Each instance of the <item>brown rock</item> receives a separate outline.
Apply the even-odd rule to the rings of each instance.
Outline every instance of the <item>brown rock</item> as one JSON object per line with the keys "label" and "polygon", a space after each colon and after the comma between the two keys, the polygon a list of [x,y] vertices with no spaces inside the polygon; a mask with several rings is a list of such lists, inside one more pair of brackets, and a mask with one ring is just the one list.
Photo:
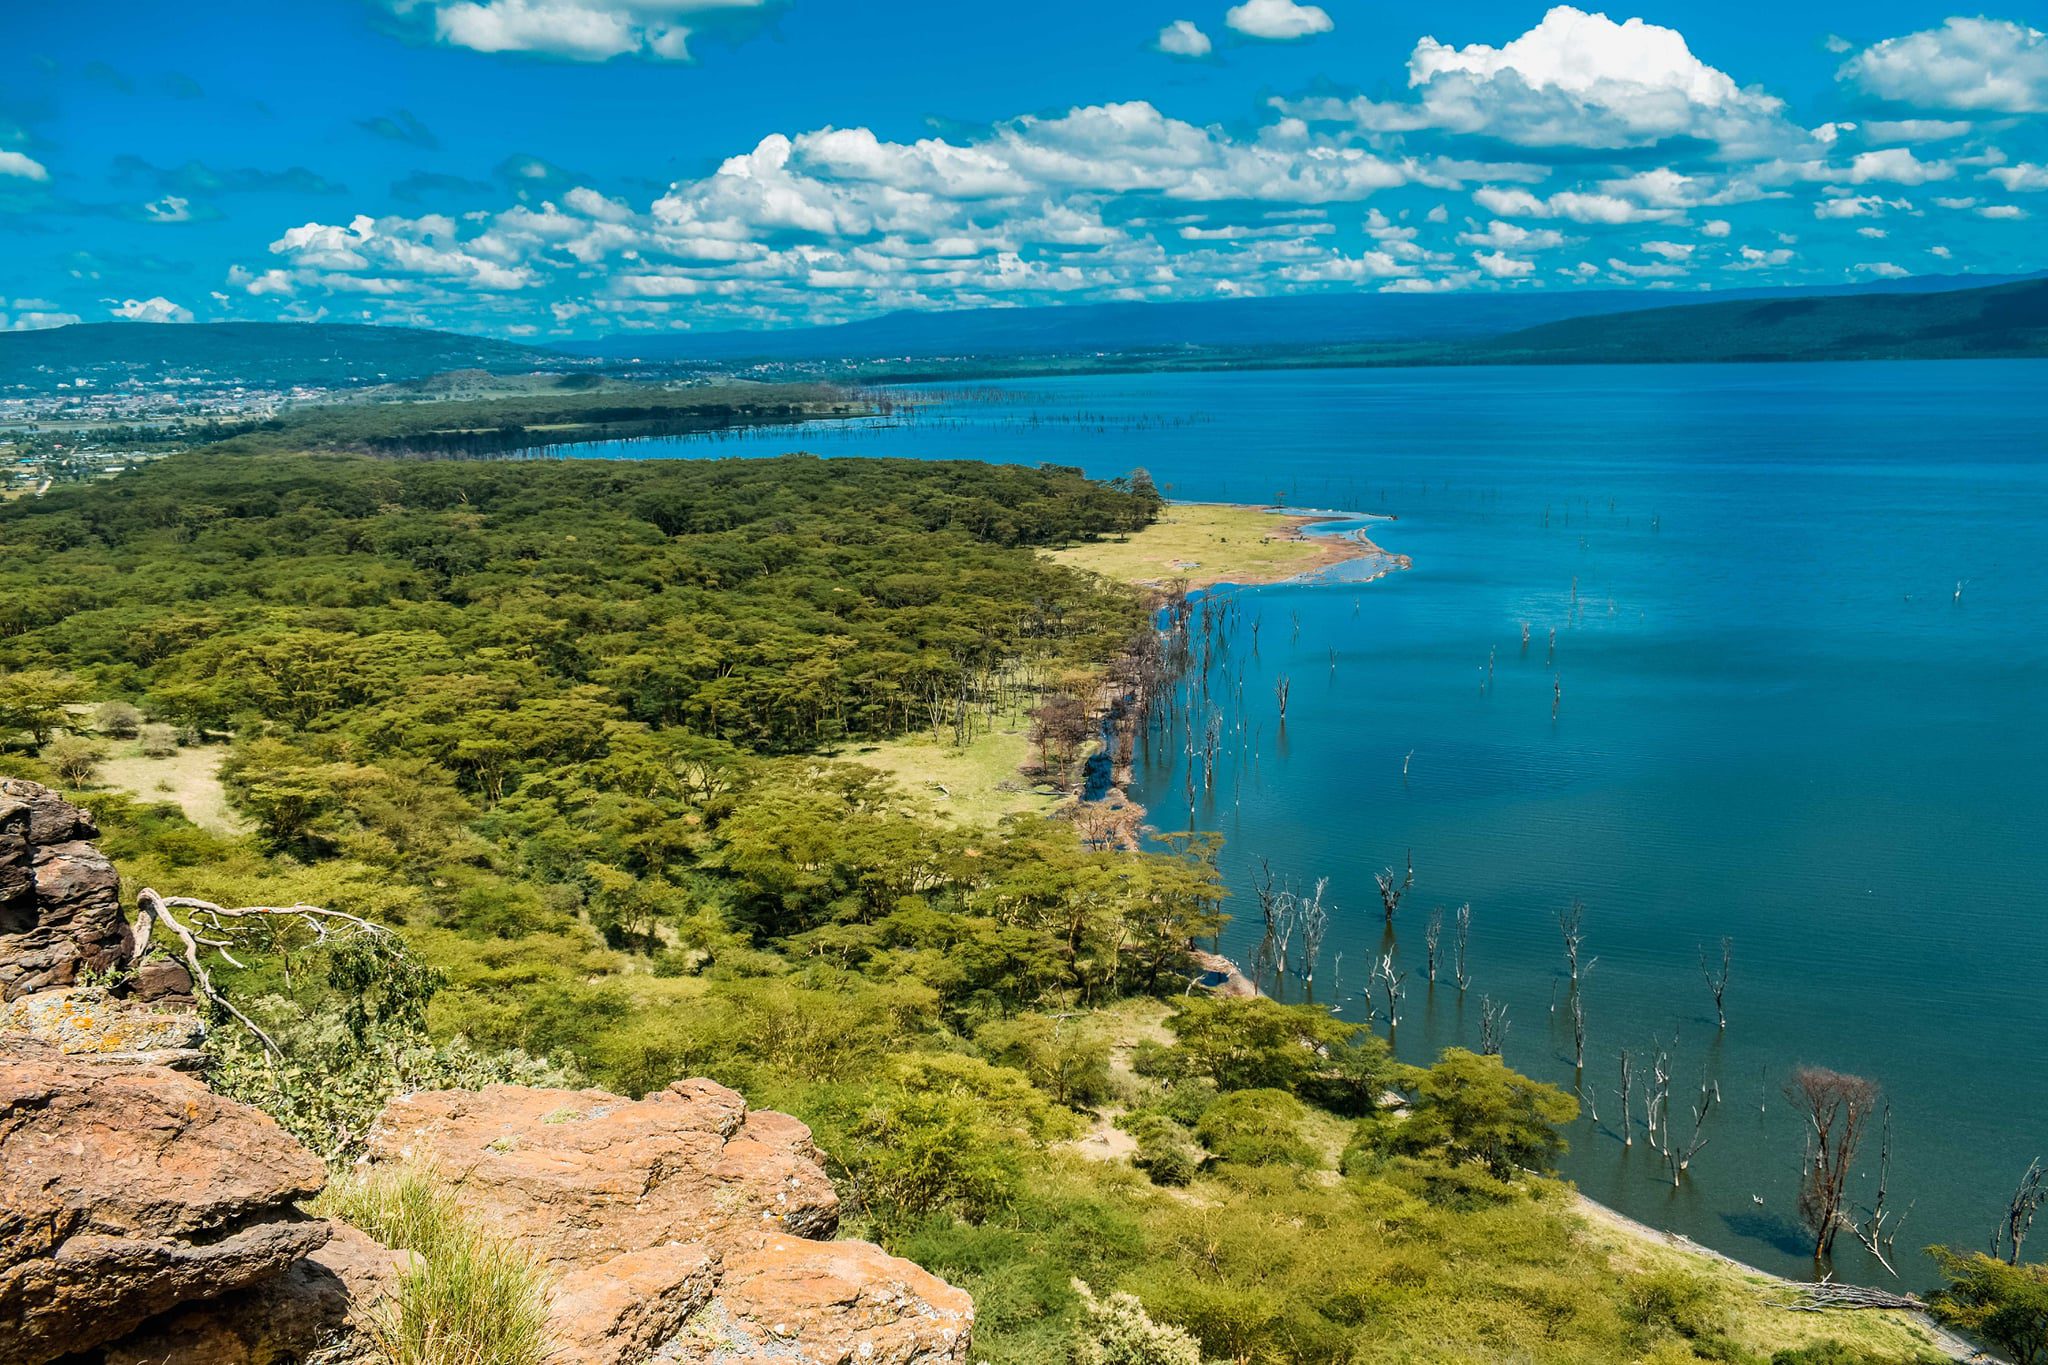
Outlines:
{"label": "brown rock", "polygon": [[0,1025],[51,1045],[65,1055],[96,1059],[138,1061],[184,1069],[197,1068],[205,1059],[199,1048],[206,1034],[202,1021],[192,1011],[157,1008],[119,998],[100,987],[76,987],[25,995],[0,1007]]}
{"label": "brown rock", "polygon": [[392,1102],[369,1139],[372,1163],[412,1163],[435,1169],[479,1219],[544,1261],[554,1282],[552,1322],[564,1365],[636,1365],[649,1359],[695,1361],[871,1362],[875,1365],[956,1365],[966,1357],[974,1310],[969,1295],[867,1243],[822,1241],[837,1228],[839,1202],[805,1125],[787,1115],[749,1111],[739,1094],[707,1081],[693,1079],[633,1102],[602,1091],[533,1090],[514,1087],[422,1094]]}
{"label": "brown rock", "polygon": [[330,1241],[279,1274],[211,1301],[187,1304],[153,1320],[106,1351],[103,1365],[376,1365],[384,1359],[373,1337],[372,1318],[410,1260],[404,1253],[393,1252],[346,1224],[335,1223]]}
{"label": "brown rock", "polygon": [[0,1000],[12,1000],[26,993],[74,984],[82,971],[109,973],[125,963],[133,941],[119,906],[119,879],[112,865],[89,841],[98,834],[90,814],[40,785],[20,779],[0,778]]}
{"label": "brown rock", "polygon": [[117,1340],[147,1319],[188,1301],[219,1296],[274,1274],[324,1244],[330,1226],[296,1213],[295,1204],[320,1190],[325,1178],[319,1162],[264,1114],[218,1096],[189,1076],[147,1065],[88,1062],[18,1035],[0,1035],[0,1365],[31,1365]]}
{"label": "brown rock", "polygon": [[964,1359],[974,1316],[971,1296],[911,1263],[866,1242],[816,1242],[772,1236],[758,1250],[726,1260],[714,1309],[725,1338],[696,1357],[684,1352],[680,1358],[705,1360],[776,1359],[811,1365],[932,1365]]}
{"label": "brown rock", "polygon": [[429,1092],[395,1100],[380,1117],[370,1138],[371,1161],[418,1163],[435,1169],[453,1184],[464,1203],[500,1230],[519,1237],[550,1263],[582,1268],[631,1251],[672,1242],[705,1244],[717,1250],[756,1243],[770,1231],[829,1236],[838,1223],[838,1197],[801,1122],[773,1113],[750,1114],[741,1095],[707,1081],[693,1079],[633,1102],[600,1090],[574,1091],[501,1086],[478,1091]]}
{"label": "brown rock", "polygon": [[190,972],[183,963],[164,958],[153,958],[134,967],[128,986],[129,994],[136,1000],[160,1004],[191,1006],[195,1004],[194,984]]}

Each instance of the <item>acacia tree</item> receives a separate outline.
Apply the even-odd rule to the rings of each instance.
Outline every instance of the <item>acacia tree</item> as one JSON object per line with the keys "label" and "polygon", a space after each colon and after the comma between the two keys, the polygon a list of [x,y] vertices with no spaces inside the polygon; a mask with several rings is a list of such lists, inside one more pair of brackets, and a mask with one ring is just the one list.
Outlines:
{"label": "acacia tree", "polygon": [[1848,1177],[1881,1097],[1880,1087],[1870,1079],[1807,1065],[1798,1069],[1784,1087],[1784,1094],[1800,1114],[1807,1130],[1806,1160],[1797,1206],[1800,1219],[1814,1239],[1814,1257],[1817,1262],[1829,1259],[1838,1231],[1849,1222],[1844,1212]]}

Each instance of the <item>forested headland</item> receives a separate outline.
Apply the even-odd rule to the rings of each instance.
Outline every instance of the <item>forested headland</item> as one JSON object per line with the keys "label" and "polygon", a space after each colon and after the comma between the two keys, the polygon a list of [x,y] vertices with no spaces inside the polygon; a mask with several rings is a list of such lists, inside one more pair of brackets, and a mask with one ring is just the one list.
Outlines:
{"label": "forested headland", "polygon": [[729,383],[674,388],[603,381],[584,375],[544,385],[536,375],[529,391],[400,402],[390,388],[375,391],[379,401],[329,404],[288,410],[273,418],[218,429],[207,434],[222,453],[331,451],[386,455],[467,457],[490,456],[575,443],[696,434],[870,414],[877,404],[843,389],[820,384],[756,385]]}
{"label": "forested headland", "polygon": [[[1104,485],[1069,469],[879,460],[517,462],[410,460],[213,448],[0,510],[0,714],[10,770],[63,783],[96,808],[127,882],[230,905],[327,906],[397,929],[406,953],[377,959],[284,935],[218,977],[283,1050],[274,1066],[230,1023],[213,1034],[218,1079],[342,1162],[395,1089],[506,1078],[577,1076],[633,1094],[702,1074],[805,1118],[850,1195],[848,1224],[975,1293],[978,1359],[993,1361],[1896,1361],[1928,1358],[1927,1342],[1896,1316],[1790,1312],[1736,1272],[1586,1228],[1546,1176],[1576,1102],[1485,1057],[1453,1049],[1429,1069],[1397,1066],[1379,1037],[1320,1009],[1191,993],[1190,946],[1212,939],[1228,909],[1204,838],[1163,839],[1142,853],[1092,847],[1066,819],[1014,819],[993,830],[944,824],[874,771],[819,756],[828,745],[922,730],[965,735],[1003,708],[1090,715],[1119,663],[1157,646],[1151,604],[1132,590],[1046,559],[1040,549],[1130,533],[1160,512],[1148,481]],[[246,834],[203,830],[169,804],[95,788],[94,734],[127,727],[172,748],[213,753]],[[1072,763],[1047,754],[1050,778],[1072,783]]]}

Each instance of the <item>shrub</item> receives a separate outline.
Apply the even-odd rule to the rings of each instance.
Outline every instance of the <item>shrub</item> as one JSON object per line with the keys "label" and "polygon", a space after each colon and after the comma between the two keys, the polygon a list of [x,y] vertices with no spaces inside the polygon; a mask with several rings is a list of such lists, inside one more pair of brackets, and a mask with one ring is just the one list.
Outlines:
{"label": "shrub", "polygon": [[1522,1076],[1508,1068],[1499,1057],[1453,1048],[1444,1051],[1437,1065],[1417,1074],[1415,1112],[1399,1130],[1395,1140],[1402,1150],[1417,1153],[1440,1152],[1455,1161],[1479,1159],[1497,1178],[1510,1179],[1523,1169],[1547,1171],[1566,1146],[1556,1127],[1577,1117],[1577,1100],[1554,1087]]}
{"label": "shrub", "polygon": [[1307,1111],[1291,1094],[1275,1089],[1237,1090],[1219,1097],[1204,1114],[1195,1132],[1202,1142],[1222,1160],[1248,1165],[1314,1165],[1315,1155],[1301,1137],[1300,1128]]}
{"label": "shrub", "polygon": [[1199,1170],[1206,1156],[1187,1128],[1163,1114],[1148,1112],[1131,1116],[1124,1125],[1137,1142],[1132,1164],[1145,1173],[1154,1183],[1163,1186],[1186,1185]]}
{"label": "shrub", "polygon": [[1710,1286],[1697,1276],[1674,1268],[1629,1277],[1623,1284],[1627,1311],[1644,1328],[1668,1330],[1694,1343],[1697,1353],[1712,1354],[1724,1342],[1725,1315]]}
{"label": "shrub", "polygon": [[1386,1044],[1361,1026],[1338,1020],[1321,1007],[1284,1005],[1260,996],[1252,999],[1192,998],[1179,1002],[1168,1026],[1177,1037],[1176,1060],[1145,1058],[1156,1074],[1207,1076],[1221,1089],[1283,1089],[1340,1112],[1368,1113],[1389,1079]]}
{"label": "shrub", "polygon": [[850,1128],[851,1143],[837,1153],[858,1175],[863,1192],[884,1210],[914,1218],[944,1211],[977,1223],[1010,1206],[1020,1193],[1024,1176],[1022,1152],[1075,1132],[1074,1116],[1050,1103],[1018,1073],[974,1058],[944,1054],[914,1054],[898,1059],[892,1067],[895,1085],[867,1106]]}
{"label": "shrub", "polygon": [[1912,1365],[1905,1358],[1891,1355],[1876,1355],[1840,1342],[1831,1340],[1802,1347],[1780,1350],[1771,1356],[1769,1365]]}
{"label": "shrub", "polygon": [[181,747],[177,733],[171,726],[162,724],[148,724],[139,728],[139,749],[144,756],[154,758],[165,758],[175,755]]}
{"label": "shrub", "polygon": [[542,1269],[518,1246],[485,1233],[466,1220],[455,1197],[425,1172],[405,1169],[337,1179],[322,1196],[318,1207],[395,1248],[414,1252],[417,1258],[371,1326],[390,1365],[542,1365],[554,1356],[547,1328],[549,1291]]}
{"label": "shrub", "polygon": [[1084,1281],[1076,1279],[1071,1284],[1081,1303],[1081,1314],[1072,1340],[1070,1358],[1074,1365],[1201,1365],[1201,1351],[1195,1339],[1177,1327],[1153,1322],[1136,1296],[1117,1292],[1099,1300]]}
{"label": "shrub", "polygon": [[106,701],[96,707],[93,716],[94,728],[101,734],[116,738],[135,738],[142,721],[142,713],[131,704],[120,701]]}
{"label": "shrub", "polygon": [[2018,1365],[2041,1365],[2048,1360],[2048,1265],[2011,1265],[1982,1253],[1960,1254],[1941,1246],[1927,1248],[1948,1283],[1931,1298],[1931,1309],[1938,1322],[1976,1335],[2006,1353]]}
{"label": "shrub", "polygon": [[81,737],[66,735],[53,740],[43,747],[41,755],[61,782],[72,787],[81,787],[92,784],[108,754],[103,746]]}
{"label": "shrub", "polygon": [[992,1021],[976,1032],[975,1040],[989,1061],[1024,1072],[1031,1082],[1060,1104],[1076,1107],[1092,1106],[1107,1097],[1111,1089],[1108,1039],[1098,1022],[1087,1018],[1073,1019],[1037,1014],[1024,1014],[1012,1019]]}

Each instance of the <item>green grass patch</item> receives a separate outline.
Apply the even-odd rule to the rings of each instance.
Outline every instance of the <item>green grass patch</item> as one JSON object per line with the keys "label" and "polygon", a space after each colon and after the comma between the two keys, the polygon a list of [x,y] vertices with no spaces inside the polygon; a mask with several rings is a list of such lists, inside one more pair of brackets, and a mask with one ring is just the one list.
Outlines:
{"label": "green grass patch", "polygon": [[548,1331],[548,1285],[541,1267],[518,1247],[479,1228],[464,1215],[452,1194],[424,1171],[405,1169],[342,1177],[329,1186],[316,1208],[354,1225],[393,1248],[413,1252],[416,1260],[372,1321],[378,1347],[390,1365],[542,1365],[554,1357]]}

